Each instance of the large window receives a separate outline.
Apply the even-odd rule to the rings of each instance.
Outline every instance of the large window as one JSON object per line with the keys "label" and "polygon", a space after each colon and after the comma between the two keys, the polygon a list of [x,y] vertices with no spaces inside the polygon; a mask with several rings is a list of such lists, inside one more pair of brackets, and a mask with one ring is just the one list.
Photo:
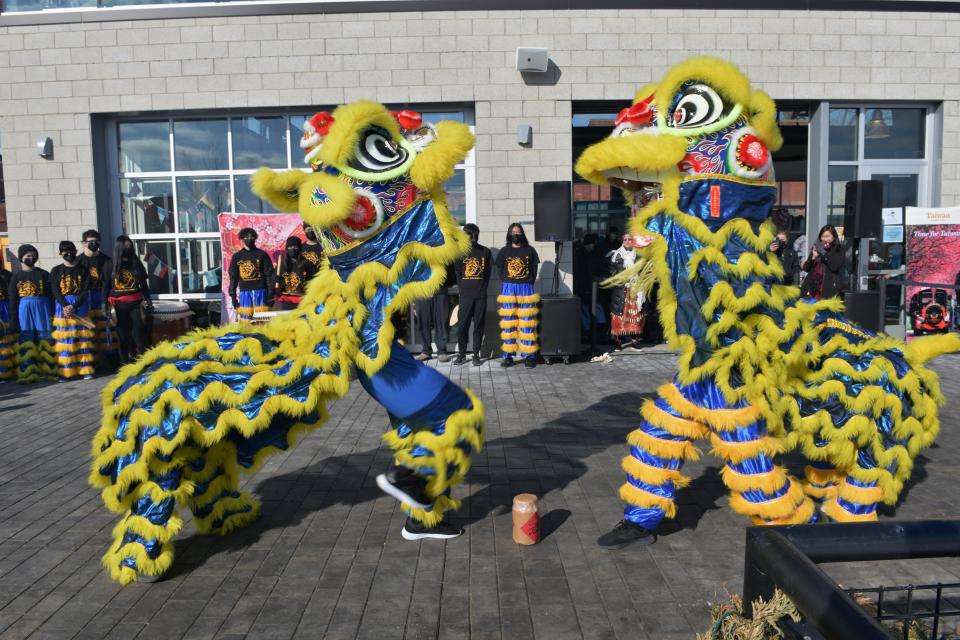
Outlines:
{"label": "large window", "polygon": [[[138,253],[146,258],[152,291],[158,295],[181,298],[218,297],[223,274],[218,222],[219,213],[276,213],[275,209],[252,193],[248,179],[262,165],[275,169],[303,168],[303,154],[299,146],[308,110],[301,114],[227,115],[154,118],[138,120],[118,119],[107,127],[109,148],[116,150],[112,162],[111,186],[118,225],[137,243]],[[445,185],[450,212],[461,224],[475,220],[475,193],[474,162],[472,153]],[[470,110],[421,110],[426,121],[454,120],[473,124],[471,111]]]}

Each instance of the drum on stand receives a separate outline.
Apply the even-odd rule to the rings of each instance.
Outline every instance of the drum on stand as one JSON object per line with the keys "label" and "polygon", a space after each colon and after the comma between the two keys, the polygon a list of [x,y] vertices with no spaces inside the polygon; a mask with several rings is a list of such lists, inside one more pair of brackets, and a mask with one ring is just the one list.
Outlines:
{"label": "drum on stand", "polygon": [[273,318],[284,315],[290,311],[288,310],[272,310],[270,311],[255,311],[253,314],[253,319],[251,324],[265,324],[271,321]]}
{"label": "drum on stand", "polygon": [[193,326],[193,313],[185,302],[161,300],[153,303],[153,325],[151,333],[151,343],[156,344],[165,340],[175,340],[191,330]]}

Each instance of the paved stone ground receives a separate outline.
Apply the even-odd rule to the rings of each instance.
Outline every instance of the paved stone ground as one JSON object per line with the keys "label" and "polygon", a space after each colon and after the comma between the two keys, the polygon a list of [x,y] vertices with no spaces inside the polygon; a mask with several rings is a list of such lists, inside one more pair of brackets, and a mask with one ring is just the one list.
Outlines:
{"label": "paved stone ground", "polygon": [[[487,408],[487,445],[458,495],[466,499],[459,517],[467,535],[449,542],[409,543],[399,537],[404,518],[396,503],[376,490],[373,477],[388,466],[391,454],[378,441],[387,421],[384,411],[355,385],[350,395],[332,406],[329,425],[305,437],[295,450],[273,457],[265,468],[244,483],[264,500],[262,520],[226,538],[198,537],[189,521],[177,541],[177,559],[166,581],[120,588],[106,577],[99,563],[115,519],[86,484],[90,441],[98,420],[98,394],[106,379],[29,387],[0,385],[0,638],[377,638],[545,638],[688,639],[709,625],[708,603],[740,591],[745,520],[728,510],[715,459],[708,456],[689,468],[696,481],[679,496],[679,516],[653,547],[607,552],[595,547],[594,538],[619,520],[621,506],[616,496],[625,436],[635,424],[639,402],[673,374],[675,358],[665,353],[615,358],[614,363],[541,366],[536,369],[435,365],[482,396]],[[883,515],[911,519],[960,516],[955,465],[960,456],[960,357],[945,357],[937,363],[950,404],[943,412],[943,431],[938,446],[924,452],[903,505]],[[952,560],[837,565],[827,569],[845,584],[861,586],[960,579],[960,562]],[[542,496],[545,540],[535,547],[519,547],[512,542],[509,507],[513,494],[527,491]]]}

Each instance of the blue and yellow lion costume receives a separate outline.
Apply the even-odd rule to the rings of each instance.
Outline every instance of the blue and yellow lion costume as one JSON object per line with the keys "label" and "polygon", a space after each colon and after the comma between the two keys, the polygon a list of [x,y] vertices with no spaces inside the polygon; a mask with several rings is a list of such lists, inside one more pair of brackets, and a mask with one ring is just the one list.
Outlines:
{"label": "blue and yellow lion costume", "polygon": [[[838,521],[876,520],[878,502],[894,504],[920,450],[932,444],[938,430],[937,406],[942,402],[937,375],[922,365],[935,355],[960,349],[960,339],[953,335],[916,340],[910,344],[857,327],[844,318],[841,300],[800,300],[798,288],[783,285],[783,268],[769,248],[775,231],[769,217],[777,194],[770,154],[782,145],[773,101],[727,61],[695,57],[675,66],[660,83],[640,89],[631,107],[623,110],[610,137],[585,150],[575,170],[590,181],[621,187],[636,213],[630,228],[644,247],[634,277],[659,284],[659,313],[669,344],[681,353],[677,377],[642,407],[642,425],[629,435],[630,453],[622,462],[628,477],[619,494],[627,504],[624,520],[651,531],[675,512],[674,491],[690,482],[680,471],[684,460],[699,457],[692,441],[709,438],[713,452],[726,462],[720,475],[731,493],[730,505],[759,525],[815,522],[820,512]],[[803,481],[791,476],[775,459],[776,455],[798,448],[809,461]]]}
{"label": "blue and yellow lion costume", "polygon": [[173,537],[183,525],[175,506],[189,506],[199,532],[225,534],[258,518],[259,501],[237,488],[239,471],[253,472],[271,452],[290,448],[299,432],[321,426],[327,419],[326,403],[347,393],[353,375],[387,409],[393,428],[383,438],[395,451],[395,463],[423,477],[434,505],[424,511],[405,505],[408,515],[429,527],[441,522],[445,511],[460,506],[448,493],[470,468],[470,452],[483,446],[483,407],[476,397],[415,360],[395,340],[391,317],[417,299],[431,296],[443,284],[447,265],[468,251],[469,240],[447,211],[442,186],[474,145],[468,126],[450,121],[428,126],[415,111],[393,114],[377,103],[359,102],[314,116],[306,125],[303,143],[314,172],[260,170],[252,179],[254,191],[283,211],[297,212],[318,231],[327,259],[297,309],[262,326],[232,326],[198,331],[152,348],[137,362],[123,368],[103,392],[103,421],[94,441],[91,483],[100,489],[107,508],[123,515],[103,563],[121,584],[166,572],[173,560]]}

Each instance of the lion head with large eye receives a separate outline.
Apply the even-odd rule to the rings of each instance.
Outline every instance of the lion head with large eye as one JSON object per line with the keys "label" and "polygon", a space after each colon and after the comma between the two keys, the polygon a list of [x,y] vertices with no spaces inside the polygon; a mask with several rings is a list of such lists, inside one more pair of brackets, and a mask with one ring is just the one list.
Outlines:
{"label": "lion head with large eye", "polygon": [[363,101],[339,107],[333,113],[319,112],[306,122],[301,146],[305,152],[305,161],[314,169],[312,174],[296,171],[277,173],[267,169],[258,170],[252,181],[254,191],[282,210],[300,213],[317,232],[326,255],[335,256],[376,235],[421,200],[428,197],[453,175],[457,163],[463,160],[473,145],[473,137],[466,125],[455,122],[439,122],[435,126],[424,121],[420,113],[408,110],[393,112],[376,103]]}
{"label": "lion head with large eye", "polygon": [[[645,86],[637,93],[632,105],[620,112],[610,137],[588,148],[577,161],[576,172],[594,182],[622,188],[639,209],[662,197],[679,199],[679,209],[698,216],[701,212],[688,209],[689,200],[697,200],[702,186],[725,194],[737,188],[731,185],[767,188],[775,183],[770,153],[780,148],[782,140],[776,124],[776,106],[764,92],[752,90],[746,77],[730,63],[712,58],[694,58],[681,63],[669,71],[660,83]],[[724,200],[717,195],[704,211],[711,218],[709,208]],[[713,213],[722,222],[730,217]]]}

